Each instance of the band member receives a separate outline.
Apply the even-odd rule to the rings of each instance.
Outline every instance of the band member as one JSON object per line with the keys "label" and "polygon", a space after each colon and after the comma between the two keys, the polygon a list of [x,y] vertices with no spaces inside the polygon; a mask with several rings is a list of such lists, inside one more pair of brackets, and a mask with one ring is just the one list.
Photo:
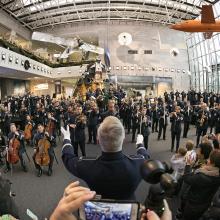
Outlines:
{"label": "band member", "polygon": [[33,159],[35,166],[35,167],[38,171],[37,175],[39,178],[42,174],[42,170],[41,166],[48,166],[48,173],[47,171],[48,176],[51,176],[52,174],[52,169],[54,158],[54,148],[53,150],[54,142],[54,137],[49,135],[49,133],[45,131],[44,125],[40,124],[37,127],[37,132],[34,137],[34,152]]}
{"label": "band member", "polygon": [[27,144],[31,144],[32,137],[32,133],[34,125],[34,123],[31,119],[30,115],[27,115],[26,118],[25,125],[24,134],[24,138]]}
{"label": "band member", "polygon": [[197,147],[200,141],[200,136],[205,136],[207,132],[208,126],[209,112],[207,110],[207,105],[208,104],[204,103],[201,106],[201,108],[198,113],[197,118],[197,145],[196,145]]}
{"label": "band member", "polygon": [[183,110],[183,114],[184,118],[183,116],[184,125],[183,134],[183,138],[187,138],[188,130],[189,132],[189,127],[192,117],[193,111],[190,105],[190,102],[188,101],[185,106]]}
{"label": "band member", "polygon": [[[209,108],[210,113],[209,122],[208,122],[210,129],[210,134],[214,133],[213,132],[213,129],[215,125],[215,123],[216,117],[215,119],[216,112],[216,108],[214,107],[210,109]],[[217,108],[217,105],[216,106]]]}
{"label": "band member", "polygon": [[215,114],[215,134],[219,134],[220,132],[220,102],[217,106],[217,108]]}
{"label": "band member", "polygon": [[7,152],[6,159],[6,169],[3,171],[6,173],[10,171],[11,169],[11,165],[14,164],[16,164],[20,159],[21,165],[21,166],[24,172],[27,172],[27,170],[24,159],[23,158],[23,154],[24,154],[26,150],[25,149],[24,136],[21,132],[17,130],[16,126],[13,122],[10,126],[10,132],[8,135],[8,147],[6,148]]}
{"label": "band member", "polygon": [[54,136],[52,137],[56,138],[56,126],[57,120],[53,117],[52,113],[49,112],[47,115],[47,117],[45,121],[46,125],[45,126],[45,131],[49,133],[49,136]]}
{"label": "band member", "polygon": [[151,109],[152,113],[152,133],[154,133],[154,131],[158,132],[158,123],[159,119],[158,114],[158,107],[156,102],[155,105],[152,106],[152,111]]}
{"label": "band member", "polygon": [[149,116],[147,116],[147,113],[146,108],[143,108],[141,114],[141,134],[143,135],[144,139],[144,146],[147,150],[148,148],[148,143],[150,132],[151,120]]}
{"label": "band member", "polygon": [[116,109],[115,102],[114,100],[109,100],[108,105],[108,110],[105,112],[101,114],[101,120],[103,121],[105,117],[111,116],[115,116],[115,117],[119,118],[119,115]]}
{"label": "band member", "polygon": [[74,148],[74,152],[78,157],[78,147],[79,145],[82,155],[82,156],[86,156],[85,147],[85,131],[86,121],[86,117],[82,112],[82,108],[79,104],[76,109],[76,114],[75,123],[73,127],[75,127],[74,133],[75,132]]}
{"label": "band member", "polygon": [[138,104],[134,109],[132,116],[132,143],[136,142],[135,141],[136,132],[139,133],[140,133],[140,128],[141,114],[140,107]]}
{"label": "band member", "polygon": [[179,147],[181,132],[182,128],[181,130],[181,123],[183,119],[183,115],[180,112],[181,109],[178,105],[175,109],[175,112],[172,112],[171,115],[170,119],[171,125],[171,137],[172,141],[171,148],[171,152],[173,152],[175,141],[176,138],[176,152],[178,151]]}
{"label": "band member", "polygon": [[166,138],[166,129],[168,122],[167,120],[168,114],[166,111],[166,107],[164,103],[164,106],[160,106],[158,109],[159,123],[159,130],[158,135],[158,139],[159,141],[162,133],[163,131],[163,140],[167,139]]}
{"label": "band member", "polygon": [[93,143],[96,144],[97,144],[96,135],[97,137],[97,129],[99,121],[99,111],[96,103],[92,103],[91,110],[90,109],[87,113],[87,119],[88,131],[89,137],[88,144],[92,143],[92,139],[93,139]]}

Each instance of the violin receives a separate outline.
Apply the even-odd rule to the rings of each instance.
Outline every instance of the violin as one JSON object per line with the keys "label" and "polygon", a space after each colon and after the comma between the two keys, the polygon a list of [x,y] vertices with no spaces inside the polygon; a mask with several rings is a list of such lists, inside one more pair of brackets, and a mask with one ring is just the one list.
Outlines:
{"label": "violin", "polygon": [[7,161],[12,164],[15,164],[19,161],[19,157],[18,153],[20,146],[20,141],[14,136],[9,142],[9,148],[7,154]]}
{"label": "violin", "polygon": [[30,140],[32,136],[32,131],[33,127],[31,123],[29,123],[25,125],[24,135],[24,139],[26,140]]}
{"label": "violin", "polygon": [[51,147],[51,143],[49,141],[46,136],[44,138],[39,140],[38,145],[38,149],[36,154],[35,161],[38,165],[43,166],[47,166],[50,162],[50,158],[48,153],[48,149]]}

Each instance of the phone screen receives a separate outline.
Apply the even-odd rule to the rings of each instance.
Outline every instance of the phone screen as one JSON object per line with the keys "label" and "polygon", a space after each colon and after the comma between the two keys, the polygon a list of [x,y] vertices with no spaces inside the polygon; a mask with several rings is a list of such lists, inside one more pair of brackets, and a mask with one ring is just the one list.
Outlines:
{"label": "phone screen", "polygon": [[94,201],[88,201],[90,202],[86,202],[80,211],[80,215],[81,219],[86,220],[109,220],[113,219],[118,220],[116,219],[131,220],[136,220],[137,218],[139,206],[138,203],[118,203]]}

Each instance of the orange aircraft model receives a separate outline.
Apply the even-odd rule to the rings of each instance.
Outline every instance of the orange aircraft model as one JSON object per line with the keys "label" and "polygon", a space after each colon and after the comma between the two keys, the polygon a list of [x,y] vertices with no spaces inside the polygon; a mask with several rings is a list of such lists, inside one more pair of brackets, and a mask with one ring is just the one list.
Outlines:
{"label": "orange aircraft model", "polygon": [[201,20],[189,20],[178,23],[170,26],[171,29],[174,29],[179,31],[190,32],[203,32],[204,34],[204,38],[206,39],[210,39],[212,36],[213,32],[220,32],[220,20],[215,20],[213,10],[212,5],[203,5],[202,8],[201,16]]}

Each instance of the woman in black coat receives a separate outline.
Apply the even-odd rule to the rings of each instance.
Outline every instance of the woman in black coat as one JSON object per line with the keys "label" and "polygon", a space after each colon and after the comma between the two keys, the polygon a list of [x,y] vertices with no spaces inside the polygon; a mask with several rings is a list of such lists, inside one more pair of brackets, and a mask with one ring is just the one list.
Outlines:
{"label": "woman in black coat", "polygon": [[200,218],[203,214],[209,207],[211,203],[213,197],[217,191],[220,185],[220,174],[219,176],[220,168],[220,152],[216,151],[211,152],[211,153],[207,164],[202,166],[202,167],[195,171],[195,173],[191,173],[190,161],[187,161],[186,170],[185,174],[183,178],[184,182],[190,186],[186,195],[186,202],[183,209],[183,220],[196,220]]}

